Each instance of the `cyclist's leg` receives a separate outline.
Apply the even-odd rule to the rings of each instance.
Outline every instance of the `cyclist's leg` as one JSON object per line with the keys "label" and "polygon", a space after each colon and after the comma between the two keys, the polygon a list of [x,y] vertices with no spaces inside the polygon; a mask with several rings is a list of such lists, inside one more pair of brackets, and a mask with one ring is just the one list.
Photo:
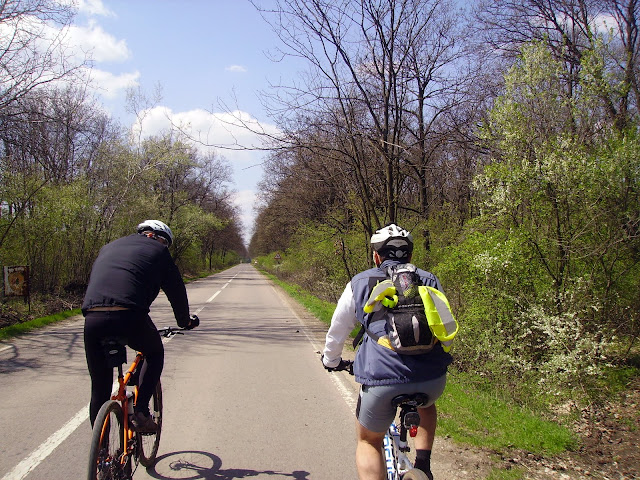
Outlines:
{"label": "cyclist's leg", "polygon": [[416,384],[415,388],[420,392],[428,394],[430,403],[427,407],[417,409],[420,416],[420,424],[414,442],[416,453],[415,467],[427,474],[428,478],[433,478],[431,472],[430,463],[431,453],[435,437],[437,422],[437,411],[435,401],[443,394],[446,384],[446,375],[433,380]]}
{"label": "cyclist's leg", "polygon": [[386,479],[386,469],[382,449],[385,432],[374,432],[368,429],[356,421],[357,440],[356,455],[356,463],[358,474],[360,480],[382,480]]}
{"label": "cyclist's leg", "polygon": [[418,412],[420,416],[420,423],[414,443],[416,449],[432,450],[437,423],[437,410],[435,404],[433,404],[425,408],[418,408]]}
{"label": "cyclist's leg", "polygon": [[437,412],[435,403],[425,408],[418,408],[418,412],[420,416],[420,424],[414,442],[416,456],[414,464],[414,468],[418,469],[425,473],[428,479],[434,479],[431,470],[431,455],[434,441],[437,422]]}
{"label": "cyclist's leg", "polygon": [[368,386],[364,385],[361,387],[356,412],[356,431],[357,435],[356,464],[360,480],[384,480],[386,476],[386,470],[382,447],[385,434],[394,419],[396,412],[390,401],[396,394],[398,385],[380,386]]}
{"label": "cyclist's leg", "polygon": [[152,418],[157,427],[153,433],[137,433],[139,462],[146,467],[152,466],[155,462],[160,440],[162,425],[162,413],[163,409],[162,402],[162,391],[161,382],[158,382],[156,389],[153,395],[152,400],[149,405],[151,410]]}
{"label": "cyclist's leg", "polygon": [[140,412],[147,416],[149,415],[149,404],[162,373],[164,362],[164,349],[161,338],[155,326],[149,316],[145,314],[132,319],[129,335],[129,345],[133,348],[143,353],[145,357],[143,364],[140,371],[138,390],[138,395],[135,408],[136,412]]}
{"label": "cyclist's leg", "polygon": [[91,380],[90,420],[92,428],[98,413],[104,402],[110,399],[113,381],[113,368],[109,367],[106,360],[103,347],[100,342],[105,335],[111,334],[110,329],[111,323],[110,312],[87,312],[85,319],[84,330],[84,339],[86,360]]}

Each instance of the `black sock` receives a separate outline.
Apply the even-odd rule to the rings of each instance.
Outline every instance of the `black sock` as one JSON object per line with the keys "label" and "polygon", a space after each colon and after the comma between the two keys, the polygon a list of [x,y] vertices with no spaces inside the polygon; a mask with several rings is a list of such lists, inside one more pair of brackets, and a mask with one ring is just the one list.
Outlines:
{"label": "black sock", "polygon": [[416,458],[415,462],[414,467],[424,472],[431,479],[433,478],[431,473],[430,464],[431,454],[431,450],[426,450],[416,449]]}

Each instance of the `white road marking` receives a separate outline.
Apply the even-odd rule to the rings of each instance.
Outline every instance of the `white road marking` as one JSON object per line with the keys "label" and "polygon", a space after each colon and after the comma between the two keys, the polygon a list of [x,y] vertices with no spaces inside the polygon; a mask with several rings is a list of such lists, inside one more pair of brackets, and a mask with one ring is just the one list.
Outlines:
{"label": "white road marking", "polygon": [[[216,298],[218,294],[220,294],[222,290],[219,290],[211,296],[206,302],[206,303],[210,303],[212,300]],[[202,306],[201,308],[203,308]]]}
{"label": "white road marking", "polygon": [[22,480],[34,469],[81,424],[88,418],[88,405],[82,409],[69,421],[61,428],[53,434],[34,451],[17,465],[14,469],[4,476],[2,480]]}
{"label": "white road marking", "polygon": [[239,274],[236,274],[227,282],[205,302],[205,304],[195,311],[196,316],[198,314],[205,308],[206,304],[210,303],[211,302],[220,294],[222,290],[228,286],[231,281]]}
{"label": "white road marking", "polygon": [[[347,404],[351,411],[355,411],[357,404],[357,397],[358,396],[354,395],[353,389],[347,382],[344,375],[348,375],[348,373],[342,372],[334,372],[330,376],[332,380],[336,386],[341,395]],[[343,373],[339,376],[338,373]]]}

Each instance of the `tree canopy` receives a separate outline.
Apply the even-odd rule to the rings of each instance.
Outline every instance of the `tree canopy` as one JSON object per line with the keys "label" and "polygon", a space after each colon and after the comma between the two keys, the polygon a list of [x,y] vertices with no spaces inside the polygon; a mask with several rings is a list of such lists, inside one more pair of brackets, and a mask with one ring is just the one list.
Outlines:
{"label": "tree canopy", "polygon": [[574,384],[597,396],[599,379],[606,369],[634,358],[639,331],[640,239],[638,76],[638,4],[635,0],[469,1],[463,11],[457,3],[438,0],[387,0],[328,2],[279,1],[276,8],[262,12],[282,38],[283,53],[308,59],[309,75],[273,97],[275,118],[284,133],[261,187],[261,203],[250,249],[255,256],[283,252],[279,273],[335,302],[351,275],[371,264],[368,240],[373,230],[393,221],[412,231],[417,241],[412,261],[438,274],[463,326],[458,347],[460,368],[473,370],[517,390],[515,379],[530,378],[548,394],[557,394],[559,385]]}
{"label": "tree canopy", "polygon": [[[200,151],[174,131],[167,131],[155,137],[136,139],[111,119],[87,92],[86,80],[80,74],[86,62],[73,62],[73,56],[65,56],[63,35],[73,18],[73,10],[64,3],[46,0],[11,0],[3,3],[0,12],[0,27],[4,33],[0,38],[0,265],[29,265],[31,293],[79,294],[86,284],[92,263],[102,245],[120,236],[133,233],[137,224],[145,219],[158,218],[169,224],[177,237],[171,251],[183,273],[195,275],[237,261],[246,256],[239,213],[233,205],[231,167],[218,153]],[[46,25],[56,24],[61,35],[51,37]]]}

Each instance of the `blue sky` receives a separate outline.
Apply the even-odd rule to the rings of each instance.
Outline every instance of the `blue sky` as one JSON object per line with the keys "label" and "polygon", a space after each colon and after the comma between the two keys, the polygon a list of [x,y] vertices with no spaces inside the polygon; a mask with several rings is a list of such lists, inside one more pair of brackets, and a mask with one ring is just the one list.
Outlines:
{"label": "blue sky", "polygon": [[[268,88],[269,81],[277,83],[281,78],[291,79],[302,67],[289,61],[274,63],[266,54],[278,47],[278,39],[248,0],[79,0],[79,12],[70,36],[73,42],[91,55],[93,62],[91,76],[97,97],[112,116],[127,126],[131,126],[136,119],[125,111],[127,87],[136,87],[151,98],[159,85],[162,97],[153,110],[148,111],[142,126],[143,134],[151,135],[169,127],[168,116],[175,123],[190,126],[194,135],[200,134],[209,144],[222,145],[232,144],[235,137],[243,145],[259,145],[259,140],[238,128],[229,130],[229,125],[224,123],[225,111],[223,104],[235,110],[244,117],[259,122],[266,129],[274,131],[259,100],[260,91]],[[242,152],[218,149],[218,153],[226,158],[233,167],[237,204],[241,207],[246,241],[250,237],[256,186],[262,175],[263,152]]]}

